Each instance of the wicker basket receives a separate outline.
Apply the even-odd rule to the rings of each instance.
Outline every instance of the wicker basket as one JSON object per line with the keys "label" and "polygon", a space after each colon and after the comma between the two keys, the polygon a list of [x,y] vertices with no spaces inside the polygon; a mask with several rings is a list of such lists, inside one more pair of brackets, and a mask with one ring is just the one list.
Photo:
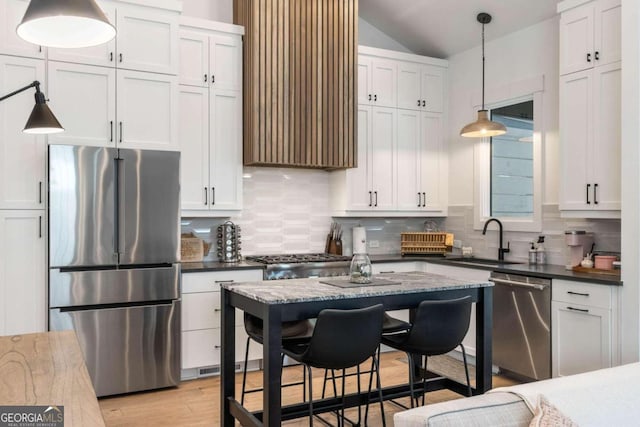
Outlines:
{"label": "wicker basket", "polygon": [[403,232],[401,235],[401,255],[410,254],[422,255],[435,254],[444,254],[447,250],[447,233],[433,232]]}

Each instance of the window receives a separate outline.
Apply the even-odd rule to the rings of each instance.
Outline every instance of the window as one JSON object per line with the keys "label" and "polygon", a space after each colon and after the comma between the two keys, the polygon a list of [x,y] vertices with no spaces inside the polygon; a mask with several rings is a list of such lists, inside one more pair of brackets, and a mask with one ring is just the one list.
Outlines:
{"label": "window", "polygon": [[491,217],[499,218],[504,226],[505,230],[539,232],[542,228],[542,147],[544,142],[543,111],[544,77],[540,76],[494,88],[489,92],[509,97],[490,99],[487,104],[491,119],[503,123],[507,129],[507,133],[498,137],[474,140],[474,229],[481,229],[485,221]]}
{"label": "window", "polygon": [[491,155],[490,162],[491,172],[490,215],[494,217],[531,217],[533,213],[533,127],[534,123],[533,110],[533,100],[509,105],[491,110],[491,120],[502,123],[507,129],[507,134],[491,138]]}

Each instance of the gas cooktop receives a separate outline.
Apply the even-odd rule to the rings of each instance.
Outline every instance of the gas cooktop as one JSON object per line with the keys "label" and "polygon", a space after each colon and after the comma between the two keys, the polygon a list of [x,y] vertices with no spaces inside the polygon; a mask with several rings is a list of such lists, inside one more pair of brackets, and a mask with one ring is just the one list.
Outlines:
{"label": "gas cooktop", "polygon": [[270,255],[246,256],[245,259],[251,261],[266,264],[279,264],[302,263],[330,262],[343,261],[350,261],[352,257],[323,253],[312,253],[310,254],[296,254],[274,255]]}
{"label": "gas cooktop", "polygon": [[350,256],[346,256],[323,253],[314,253],[310,254],[296,254],[276,255],[254,256],[246,256],[245,260],[266,264],[263,276],[265,280],[289,279],[298,278],[343,276],[349,274]]}

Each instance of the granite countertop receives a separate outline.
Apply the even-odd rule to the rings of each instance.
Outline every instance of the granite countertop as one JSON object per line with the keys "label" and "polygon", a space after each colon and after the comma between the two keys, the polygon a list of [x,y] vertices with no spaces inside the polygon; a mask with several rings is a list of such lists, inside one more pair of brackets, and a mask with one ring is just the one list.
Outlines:
{"label": "granite countertop", "polygon": [[621,280],[620,276],[594,273],[585,273],[568,270],[563,266],[546,264],[542,265],[529,265],[528,263],[516,264],[502,264],[490,265],[472,264],[473,256],[467,260],[448,259],[445,257],[433,257],[403,256],[399,254],[388,254],[386,255],[374,255],[370,256],[372,263],[391,262],[406,262],[419,261],[465,268],[469,268],[506,273],[519,274],[543,278],[572,280],[606,285],[619,286],[623,284]]}
{"label": "granite countertop", "polygon": [[291,279],[240,283],[222,283],[222,287],[230,291],[267,304],[280,304],[345,299],[363,297],[406,294],[433,291],[475,288],[494,286],[491,282],[481,282],[469,280],[463,280],[435,274],[419,272],[410,272],[406,273],[390,273],[377,275],[373,278],[385,279],[399,284],[344,288],[322,283],[326,278]]}
{"label": "granite countertop", "polygon": [[[562,279],[607,285],[620,286],[622,282],[620,276],[576,272],[566,270],[564,266],[554,265],[530,265],[526,263],[518,264],[503,264],[489,265],[471,264],[463,260],[448,259],[443,257],[415,256],[403,256],[399,254],[385,254],[381,255],[370,255],[371,263],[394,262],[423,262],[453,266],[457,267],[479,269],[507,273],[527,275],[536,277]],[[182,273],[252,269],[265,269],[265,264],[248,261],[243,261],[235,263],[227,263],[212,261],[206,262],[196,262],[182,263]],[[472,262],[473,258],[467,260]]]}

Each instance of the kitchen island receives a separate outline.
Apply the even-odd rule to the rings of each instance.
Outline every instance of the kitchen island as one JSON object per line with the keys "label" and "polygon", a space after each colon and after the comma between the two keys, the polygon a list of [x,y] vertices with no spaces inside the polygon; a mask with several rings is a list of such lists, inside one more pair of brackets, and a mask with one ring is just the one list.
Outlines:
{"label": "kitchen island", "polygon": [[[391,285],[350,287],[346,288],[321,283],[329,278],[317,278],[222,284],[222,323],[221,412],[221,426],[234,426],[234,419],[245,425],[279,426],[283,420],[306,416],[308,408],[305,403],[281,408],[281,322],[299,320],[316,317],[321,310],[329,308],[340,309],[362,308],[381,303],[387,310],[408,309],[415,308],[421,301],[429,299],[451,299],[469,295],[476,304],[476,386],[473,390],[474,394],[481,394],[491,389],[491,347],[493,284],[489,282],[468,281],[422,272],[380,274],[374,277],[397,283]],[[262,319],[265,326],[263,351],[264,375],[263,411],[250,413],[235,399],[235,307]],[[447,388],[465,395],[466,386],[447,378],[428,382],[427,390]],[[326,399],[313,405],[315,411],[320,412],[335,410],[340,403],[340,399]],[[383,399],[407,395],[408,386],[383,388]],[[366,401],[366,394],[359,395],[355,394],[346,399],[347,406],[355,406]]]}

